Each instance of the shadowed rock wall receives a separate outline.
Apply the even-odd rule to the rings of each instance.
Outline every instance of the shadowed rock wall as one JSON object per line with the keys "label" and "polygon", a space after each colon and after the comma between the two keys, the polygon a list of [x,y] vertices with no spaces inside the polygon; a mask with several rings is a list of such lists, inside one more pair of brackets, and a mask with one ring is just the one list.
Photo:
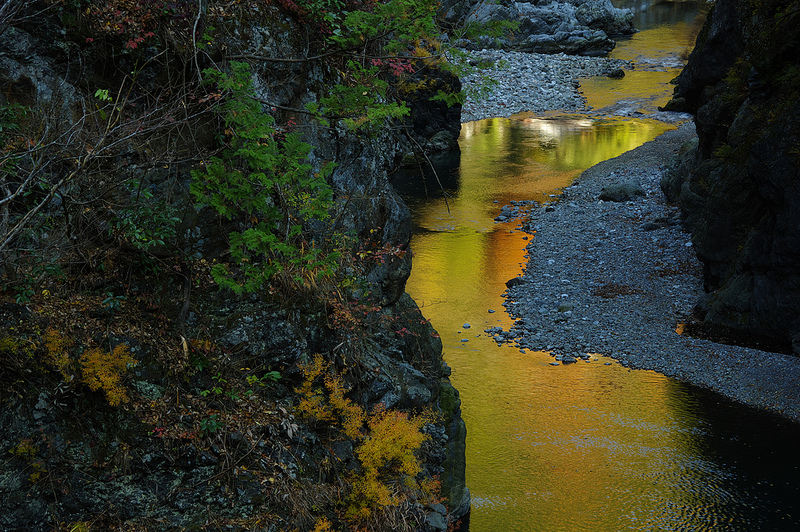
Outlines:
{"label": "shadowed rock wall", "polygon": [[699,315],[708,331],[768,342],[778,347],[791,347],[800,355],[800,125],[800,57],[796,52],[800,43],[800,3],[793,1],[765,1],[756,5],[740,0],[719,0],[710,13],[686,67],[677,80],[675,96],[666,108],[694,113],[699,140],[664,181],[663,187],[672,200],[679,200],[697,252],[705,268],[706,297],[698,306]]}

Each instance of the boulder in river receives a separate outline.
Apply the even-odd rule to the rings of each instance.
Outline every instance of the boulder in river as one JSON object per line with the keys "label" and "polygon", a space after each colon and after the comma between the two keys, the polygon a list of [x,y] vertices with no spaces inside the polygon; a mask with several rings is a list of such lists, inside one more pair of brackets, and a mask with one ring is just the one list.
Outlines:
{"label": "boulder in river", "polygon": [[445,0],[441,6],[446,21],[457,27],[472,23],[520,22],[518,28],[509,35],[496,38],[483,36],[470,43],[471,48],[498,48],[540,53],[561,53],[587,55],[605,55],[613,49],[615,42],[609,37],[613,35],[629,35],[635,32],[632,12],[628,9],[615,8],[609,0],[570,0],[563,2],[554,1],[514,2],[510,0],[499,0],[495,2],[476,0],[465,2]]}

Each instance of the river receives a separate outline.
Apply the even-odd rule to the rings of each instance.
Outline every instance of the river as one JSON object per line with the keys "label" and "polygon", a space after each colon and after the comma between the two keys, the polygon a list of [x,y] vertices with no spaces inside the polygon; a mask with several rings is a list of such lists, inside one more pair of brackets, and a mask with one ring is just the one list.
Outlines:
{"label": "river", "polygon": [[[510,200],[557,201],[558,193],[588,167],[641,145],[673,126],[645,118],[672,93],[668,81],[676,75],[697,30],[697,17],[705,4],[686,2],[619,2],[615,5],[633,8],[641,32],[619,43],[612,55],[636,61],[637,68],[622,80],[582,80],[582,90],[597,114],[559,118],[521,115],[508,119],[492,119],[464,124],[460,140],[461,153],[439,163],[439,177],[449,198],[446,206],[436,180],[428,175],[423,189],[419,177],[408,176],[396,184],[411,207],[414,218],[414,269],[407,288],[442,337],[445,361],[453,368],[452,382],[461,392],[463,416],[467,424],[467,483],[473,495],[472,513],[462,530],[478,532],[665,530],[700,531],[800,530],[800,427],[779,418],[732,403],[716,395],[650,371],[630,370],[609,360],[553,367],[548,353],[525,352],[508,345],[499,346],[482,331],[494,325],[509,329],[511,322],[502,305],[505,282],[521,273],[528,236],[517,230],[517,223],[497,224],[492,220]],[[629,115],[640,111],[642,119],[604,117],[621,109]]]}

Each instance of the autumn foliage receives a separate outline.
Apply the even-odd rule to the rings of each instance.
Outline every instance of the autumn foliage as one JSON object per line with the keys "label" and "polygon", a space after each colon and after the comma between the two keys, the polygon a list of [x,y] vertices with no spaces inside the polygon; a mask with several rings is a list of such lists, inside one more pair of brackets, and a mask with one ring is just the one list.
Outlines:
{"label": "autumn foliage", "polygon": [[47,329],[42,338],[45,351],[45,362],[55,369],[60,372],[65,382],[72,382],[75,378],[75,374],[78,367],[82,376],[82,382],[88,386],[92,391],[103,390],[110,405],[116,406],[128,400],[128,395],[121,381],[129,366],[136,365],[136,361],[131,354],[126,344],[120,344],[109,352],[96,347],[89,349],[77,361],[71,357],[71,350],[74,345],[74,341],[53,327]]}
{"label": "autumn foliage", "polygon": [[43,336],[44,343],[46,351],[46,361],[57,370],[61,373],[65,380],[71,380],[70,366],[71,362],[69,351],[73,345],[73,341],[59,332],[59,331],[51,327],[47,330]]}
{"label": "autumn foliage", "polygon": [[367,418],[368,434],[357,448],[356,453],[362,465],[362,471],[354,481],[347,512],[347,517],[364,518],[369,517],[373,509],[380,506],[396,505],[402,502],[403,487],[412,489],[416,484],[415,477],[420,471],[420,463],[415,453],[428,436],[420,431],[429,420],[426,416],[410,417],[406,413],[377,408]]}
{"label": "autumn foliage", "polygon": [[[301,399],[297,409],[301,416],[323,422],[338,422],[347,437],[355,440],[362,436],[362,429],[366,415],[362,408],[345,397],[345,391],[340,376],[330,371],[330,363],[324,361],[321,355],[316,354],[312,362],[303,367],[305,378],[302,385],[295,391],[300,395]],[[318,381],[322,381],[322,387],[314,386]]]}
{"label": "autumn foliage", "polygon": [[89,350],[80,357],[83,374],[83,382],[88,385],[91,390],[96,391],[102,389],[108,401],[113,407],[129,400],[126,391],[122,384],[122,378],[129,365],[135,365],[136,361],[131,355],[127,345],[119,344],[112,352],[106,352],[98,347]]}
{"label": "autumn foliage", "polygon": [[[341,377],[331,370],[331,364],[317,354],[312,361],[303,367],[305,378],[302,384],[296,391],[302,399],[296,410],[302,417],[339,426],[344,434],[356,443],[355,454],[361,464],[360,472],[354,474],[350,480],[352,489],[346,502],[345,519],[356,521],[370,518],[377,508],[400,505],[409,493],[420,486],[415,477],[422,471],[416,452],[428,437],[421,429],[432,420],[429,415],[410,416],[406,413],[386,409],[380,404],[370,412],[346,397]],[[424,486],[420,491],[427,491]]]}

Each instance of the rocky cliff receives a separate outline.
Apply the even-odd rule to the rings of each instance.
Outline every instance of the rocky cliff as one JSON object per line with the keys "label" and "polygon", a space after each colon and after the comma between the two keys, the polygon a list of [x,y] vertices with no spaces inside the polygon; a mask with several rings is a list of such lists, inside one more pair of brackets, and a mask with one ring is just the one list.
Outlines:
{"label": "rocky cliff", "polygon": [[[441,90],[458,92],[458,80],[429,61],[412,68],[410,59],[372,59],[373,71],[348,64],[351,48],[333,57],[323,37],[342,21],[291,2],[203,3],[203,11],[184,3],[89,2],[69,4],[12,0],[0,10],[0,139],[0,255],[4,271],[0,291],[1,418],[0,527],[4,530],[329,530],[331,526],[378,530],[442,530],[469,511],[470,498],[464,483],[464,428],[457,391],[450,384],[438,337],[403,288],[411,267],[409,212],[389,183],[389,174],[409,152],[453,149],[459,130],[459,107],[429,100]],[[189,187],[247,124],[235,109],[221,120],[217,104],[230,96],[208,80],[208,69],[229,73],[234,60],[247,62],[251,76],[226,90],[233,93],[252,82],[254,99],[271,118],[262,124],[267,130],[232,156],[243,160],[273,141],[285,150],[310,150],[303,167],[314,179],[323,176],[331,192],[330,215],[291,224],[314,197],[279,187],[264,203],[266,210],[228,218],[197,202]],[[257,291],[241,294],[215,286],[214,266],[229,259],[231,234],[256,235],[262,216],[283,201],[289,207],[275,226],[286,235],[303,232],[290,261]],[[393,83],[376,100],[404,99],[411,114],[385,117],[381,127],[358,131],[368,110],[342,104],[336,117],[309,110],[338,88],[383,87],[375,80]],[[336,244],[336,275],[327,275],[312,251]],[[274,165],[292,165],[284,154]]]}
{"label": "rocky cliff", "polygon": [[687,65],[678,78],[674,97],[667,108],[694,112],[699,143],[690,149],[662,186],[670,197],[679,200],[699,258],[704,264],[707,296],[698,306],[698,316],[708,331],[788,349],[800,354],[800,149],[800,84],[800,57],[795,53],[800,42],[800,4],[795,1],[762,1],[719,0],[711,11]]}

